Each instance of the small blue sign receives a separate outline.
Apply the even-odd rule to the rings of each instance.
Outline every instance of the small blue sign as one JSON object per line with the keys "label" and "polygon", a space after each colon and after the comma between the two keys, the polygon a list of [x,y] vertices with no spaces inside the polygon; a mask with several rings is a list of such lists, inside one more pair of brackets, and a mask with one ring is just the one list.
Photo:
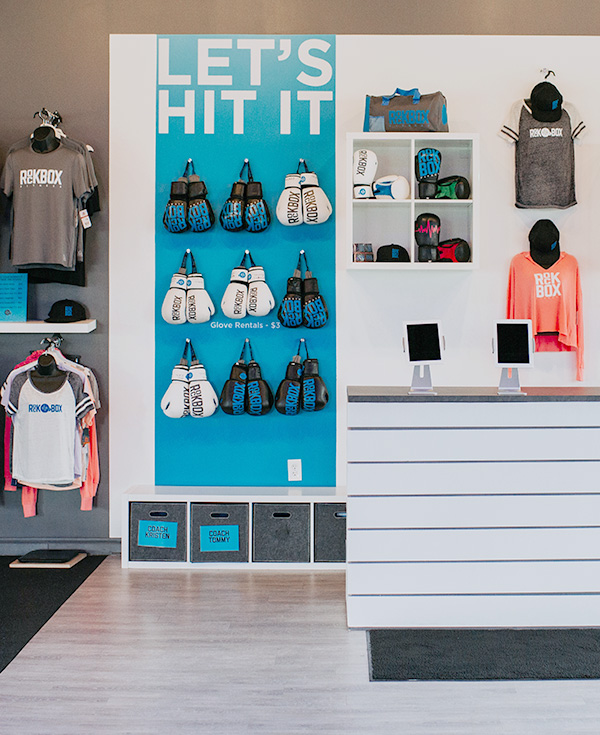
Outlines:
{"label": "small blue sign", "polygon": [[176,548],[177,544],[177,538],[178,522],[148,521],[144,521],[140,520],[138,528],[138,546],[166,548]]}
{"label": "small blue sign", "polygon": [[27,274],[0,274],[0,322],[25,322],[27,319]]}
{"label": "small blue sign", "polygon": [[222,526],[211,525],[207,526],[200,526],[200,552],[213,551],[239,551],[239,525],[226,525]]}

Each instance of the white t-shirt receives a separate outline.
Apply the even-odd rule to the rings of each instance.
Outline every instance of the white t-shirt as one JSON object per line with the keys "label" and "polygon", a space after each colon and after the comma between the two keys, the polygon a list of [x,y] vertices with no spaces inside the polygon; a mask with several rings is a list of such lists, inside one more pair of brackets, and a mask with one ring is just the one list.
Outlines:
{"label": "white t-shirt", "polygon": [[34,386],[30,379],[30,371],[15,377],[11,387],[7,412],[12,415],[13,425],[12,470],[13,478],[26,485],[45,484],[66,484],[74,481],[78,464],[75,449],[77,445],[78,421],[93,408],[93,400],[85,391],[80,376],[67,371],[65,381],[59,389],[50,393],[42,392]]}

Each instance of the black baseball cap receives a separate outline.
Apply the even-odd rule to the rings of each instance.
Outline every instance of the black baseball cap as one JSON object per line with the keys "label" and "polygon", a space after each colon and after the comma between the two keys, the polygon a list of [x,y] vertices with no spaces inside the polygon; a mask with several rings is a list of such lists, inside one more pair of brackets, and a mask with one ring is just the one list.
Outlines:
{"label": "black baseball cap", "polygon": [[555,86],[548,82],[541,82],[534,87],[531,93],[530,102],[532,114],[535,119],[541,122],[557,122],[560,118],[562,114],[562,106],[563,98],[561,94]]}
{"label": "black baseball cap", "polygon": [[542,265],[551,265],[557,260],[557,248],[559,248],[560,233],[557,227],[551,220],[545,219],[541,219],[534,224],[529,233],[530,250],[536,252],[535,261]]}
{"label": "black baseball cap", "polygon": [[380,246],[377,250],[376,258],[377,262],[409,262],[410,258],[408,252],[403,246],[395,244],[386,245]]}
{"label": "black baseball cap", "polygon": [[48,316],[45,320],[46,322],[65,323],[82,321],[87,318],[85,307],[81,304],[73,300],[66,299],[55,302],[52,306]]}

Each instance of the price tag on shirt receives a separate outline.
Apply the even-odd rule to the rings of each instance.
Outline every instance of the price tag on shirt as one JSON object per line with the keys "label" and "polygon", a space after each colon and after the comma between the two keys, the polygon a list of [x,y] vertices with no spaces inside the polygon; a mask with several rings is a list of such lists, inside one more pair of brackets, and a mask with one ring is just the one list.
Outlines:
{"label": "price tag on shirt", "polygon": [[87,211],[87,209],[83,209],[79,211],[79,213],[80,219],[83,227],[86,229],[91,228],[92,224],[90,217]]}

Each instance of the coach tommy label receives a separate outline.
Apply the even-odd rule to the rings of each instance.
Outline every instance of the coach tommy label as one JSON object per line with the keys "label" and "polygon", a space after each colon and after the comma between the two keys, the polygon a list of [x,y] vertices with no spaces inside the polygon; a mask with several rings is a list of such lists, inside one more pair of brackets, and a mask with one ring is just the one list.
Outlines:
{"label": "coach tommy label", "polygon": [[139,521],[138,534],[138,546],[142,546],[166,548],[176,548],[177,544],[177,532],[178,522]]}
{"label": "coach tommy label", "polygon": [[20,187],[27,186],[57,186],[62,188],[62,180],[63,170],[49,169],[20,169],[19,176]]}
{"label": "coach tommy label", "polygon": [[200,552],[211,551],[239,551],[239,525],[230,525],[216,526],[200,526]]}

